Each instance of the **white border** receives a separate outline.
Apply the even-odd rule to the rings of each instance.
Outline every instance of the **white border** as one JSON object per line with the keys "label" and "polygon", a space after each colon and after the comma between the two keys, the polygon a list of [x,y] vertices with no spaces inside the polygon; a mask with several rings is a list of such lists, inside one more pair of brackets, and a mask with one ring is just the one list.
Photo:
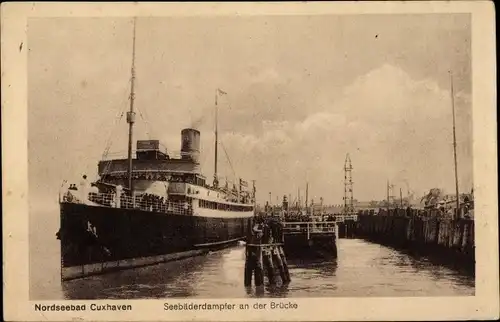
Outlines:
{"label": "white border", "polygon": [[[496,137],[495,46],[494,9],[492,2],[475,1],[437,2],[393,2],[282,3],[139,3],[2,3],[2,107],[3,185],[4,297],[5,319],[30,321],[43,320],[57,321],[78,319],[87,320],[129,321],[150,320],[252,320],[449,320],[498,318],[499,311],[498,256],[498,229]],[[163,303],[205,302],[219,303],[224,300],[142,300],[120,301],[91,301],[95,303],[108,303],[133,304],[134,310],[129,312],[68,312],[62,313],[34,312],[34,304],[42,301],[29,301],[28,247],[27,162],[27,50],[18,51],[21,43],[27,44],[26,25],[28,17],[139,16],[166,16],[250,15],[367,14],[375,13],[472,13],[472,39],[474,166],[477,262],[476,295],[469,297],[374,298],[324,298],[292,299],[300,308],[295,310],[208,311],[185,311],[167,312],[163,310]],[[273,299],[226,300],[232,303],[270,303]],[[44,301],[47,303],[82,303],[86,301]]]}

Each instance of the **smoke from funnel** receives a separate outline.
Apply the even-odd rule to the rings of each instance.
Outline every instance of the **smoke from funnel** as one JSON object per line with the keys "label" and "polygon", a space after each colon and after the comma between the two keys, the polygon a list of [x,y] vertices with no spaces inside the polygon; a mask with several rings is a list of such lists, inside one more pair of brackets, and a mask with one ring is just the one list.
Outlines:
{"label": "smoke from funnel", "polygon": [[192,121],[190,125],[190,128],[199,130],[200,127],[203,122],[203,117],[199,117],[193,120]]}
{"label": "smoke from funnel", "polygon": [[200,130],[202,126],[207,124],[207,122],[209,122],[213,121],[214,114],[213,116],[214,111],[213,108],[206,107],[196,114],[199,114],[191,117],[192,120],[190,125],[189,128]]}

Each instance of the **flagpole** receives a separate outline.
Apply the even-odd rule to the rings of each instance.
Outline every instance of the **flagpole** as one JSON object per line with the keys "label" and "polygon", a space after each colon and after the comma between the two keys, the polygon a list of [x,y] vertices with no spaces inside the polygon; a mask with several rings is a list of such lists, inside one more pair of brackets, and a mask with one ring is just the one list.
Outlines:
{"label": "flagpole", "polygon": [[389,194],[390,194],[389,189],[389,180],[387,180],[387,209],[391,208],[390,207],[390,203]]}
{"label": "flagpole", "polygon": [[128,166],[127,170],[128,188],[134,204],[135,203],[133,184],[133,159],[132,154],[133,128],[135,121],[134,103],[135,101],[135,75],[136,35],[136,17],[134,17],[133,24],[132,54],[131,75],[130,100],[130,109],[127,113],[127,123],[129,124],[128,147]]}
{"label": "flagpole", "polygon": [[402,192],[402,188],[400,188],[400,196],[401,208],[403,208],[403,201]]}
{"label": "flagpole", "polygon": [[216,89],[215,94],[215,150],[214,171],[214,181],[213,183],[216,188],[218,185],[218,180],[217,176],[218,176],[217,172],[218,172],[217,166],[218,162],[218,108],[217,103],[218,93],[218,89]]}
{"label": "flagpole", "polygon": [[453,72],[449,71],[450,76],[451,92],[450,90],[451,96],[452,110],[453,118],[452,116],[453,122],[453,137],[454,159],[454,169],[455,179],[456,201],[456,210],[455,214],[458,215],[459,213],[459,207],[460,203],[459,198],[458,175],[457,166],[456,139],[455,113],[454,98],[453,78],[452,73]]}

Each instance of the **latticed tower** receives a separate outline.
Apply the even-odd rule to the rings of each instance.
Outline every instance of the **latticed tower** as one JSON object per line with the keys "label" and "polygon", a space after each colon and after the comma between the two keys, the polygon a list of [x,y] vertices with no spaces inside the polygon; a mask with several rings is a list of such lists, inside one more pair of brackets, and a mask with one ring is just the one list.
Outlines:
{"label": "latticed tower", "polygon": [[344,192],[344,213],[348,215],[353,214],[354,214],[353,188],[352,173],[352,169],[353,171],[351,160],[349,154],[347,154],[346,157],[344,166],[345,178],[344,183],[345,187]]}

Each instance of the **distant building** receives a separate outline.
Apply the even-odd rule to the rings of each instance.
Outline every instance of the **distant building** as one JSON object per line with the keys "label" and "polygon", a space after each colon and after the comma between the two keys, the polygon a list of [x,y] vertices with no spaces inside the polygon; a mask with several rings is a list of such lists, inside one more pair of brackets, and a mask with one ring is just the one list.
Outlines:
{"label": "distant building", "polygon": [[[454,195],[448,194],[443,196],[441,200],[438,201],[436,206],[437,208],[452,209],[456,208],[456,196]],[[470,209],[474,207],[474,202],[473,195],[470,193],[464,193],[459,195],[459,206],[461,207],[467,205],[468,205]]]}
{"label": "distant building", "polygon": [[372,209],[384,208],[391,207],[389,208],[402,207],[400,206],[407,207],[420,208],[424,206],[419,202],[415,201],[413,195],[410,196],[402,198],[404,199],[391,198],[390,203],[386,200],[357,201],[354,205],[355,209],[359,210]]}
{"label": "distant building", "polygon": [[340,204],[336,204],[332,205],[324,205],[323,208],[324,213],[331,214],[338,214],[342,213],[343,209],[344,206]]}

